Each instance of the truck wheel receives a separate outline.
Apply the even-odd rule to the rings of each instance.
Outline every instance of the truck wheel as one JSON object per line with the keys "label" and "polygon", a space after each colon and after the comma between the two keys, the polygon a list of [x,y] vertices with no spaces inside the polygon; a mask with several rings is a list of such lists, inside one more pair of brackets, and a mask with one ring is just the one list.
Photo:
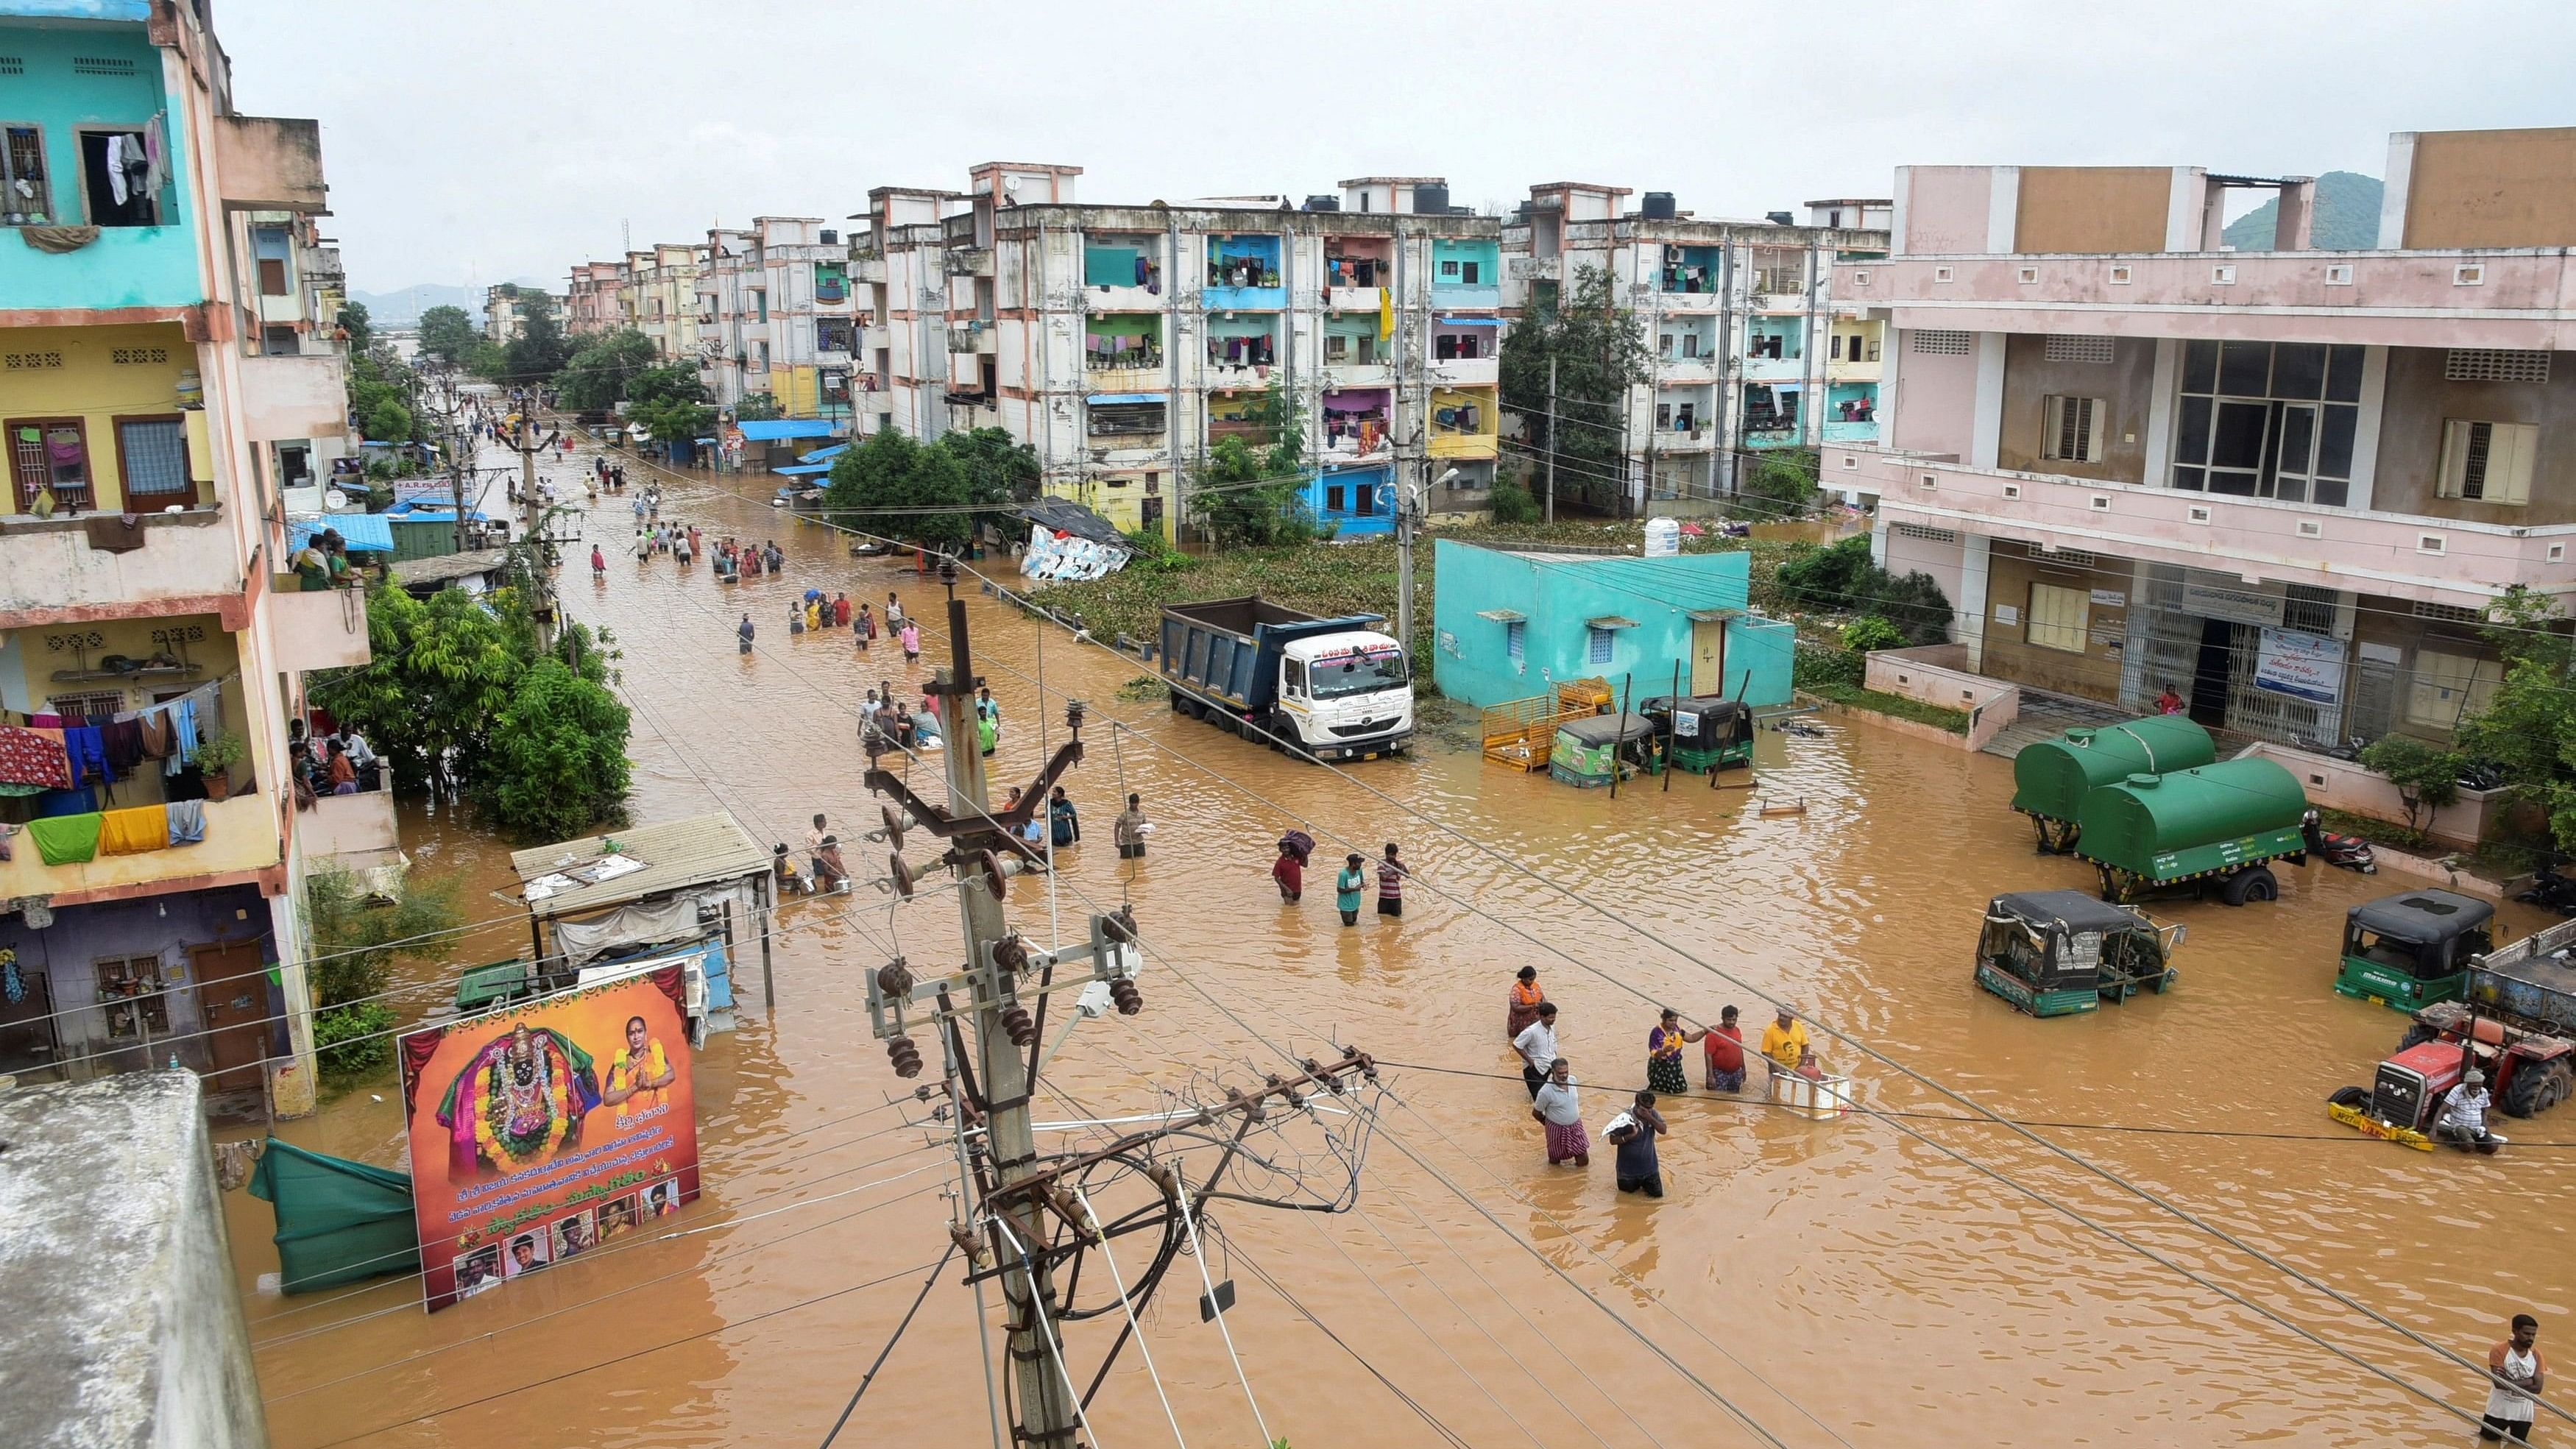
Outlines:
{"label": "truck wheel", "polygon": [[1172,710],[1176,713],[1185,715],[1191,712],[1188,697],[1181,691],[1174,689],[1169,692],[1169,699]]}
{"label": "truck wheel", "polygon": [[2522,1062],[2496,1104],[2508,1115],[2519,1118],[2535,1117],[2566,1097],[2570,1087],[2570,1064],[2564,1057],[2547,1063]]}
{"label": "truck wheel", "polygon": [[2277,882],[2272,873],[2262,866],[2253,866],[2242,870],[2229,877],[2222,887],[2221,896],[2224,903],[2232,907],[2240,907],[2254,901],[2271,901],[2278,898]]}

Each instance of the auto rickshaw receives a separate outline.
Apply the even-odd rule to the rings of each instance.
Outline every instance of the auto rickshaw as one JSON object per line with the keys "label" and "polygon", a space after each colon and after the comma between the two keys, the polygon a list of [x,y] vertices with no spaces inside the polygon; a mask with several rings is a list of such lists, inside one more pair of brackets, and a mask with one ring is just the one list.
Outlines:
{"label": "auto rickshaw", "polygon": [[2027,1013],[2041,1017],[2094,1011],[2103,1000],[2124,1001],[2140,989],[2161,993],[2179,979],[2170,959],[2185,937],[2183,926],[2160,924],[2134,908],[2104,903],[2079,890],[2007,893],[1994,898],[1986,910],[1978,944],[1975,977],[1977,984]]}
{"label": "auto rickshaw", "polygon": [[1643,701],[1638,710],[1663,732],[1670,760],[1675,767],[1694,774],[1705,774],[1719,769],[1750,764],[1755,749],[1752,711],[1739,701],[1719,696],[1657,696]]}
{"label": "auto rickshaw", "polygon": [[2464,977],[2473,959],[2494,949],[2490,926],[2495,910],[2488,901],[2428,887],[2357,905],[2348,913],[2341,963],[2333,988],[2337,993],[2411,1013],[2431,1004],[2460,998]]}
{"label": "auto rickshaw", "polygon": [[1549,768],[1552,779],[1586,788],[1609,786],[1615,773],[1618,778],[1631,778],[1640,773],[1659,773],[1663,766],[1662,735],[1654,722],[1635,712],[1617,712],[1565,721],[1559,726],[1551,747]]}

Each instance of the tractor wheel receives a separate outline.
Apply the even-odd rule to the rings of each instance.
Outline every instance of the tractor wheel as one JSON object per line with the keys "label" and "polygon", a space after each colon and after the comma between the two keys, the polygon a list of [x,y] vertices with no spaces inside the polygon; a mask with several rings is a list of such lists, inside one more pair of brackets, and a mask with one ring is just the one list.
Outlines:
{"label": "tractor wheel", "polygon": [[2569,1060],[2562,1058],[2545,1064],[2525,1062],[2514,1074],[2496,1105],[2508,1115],[2519,1118],[2530,1118],[2544,1112],[2568,1095],[2571,1081]]}
{"label": "tractor wheel", "polygon": [[2367,1108],[2370,1101],[2368,1091],[2358,1086],[2346,1086],[2335,1091],[2329,1098],[2330,1105],[2359,1110]]}
{"label": "tractor wheel", "polygon": [[2252,866],[2237,872],[2225,881],[2221,890],[2221,900],[2230,907],[2242,907],[2250,902],[2276,900],[2278,895],[2276,878],[2263,866]]}

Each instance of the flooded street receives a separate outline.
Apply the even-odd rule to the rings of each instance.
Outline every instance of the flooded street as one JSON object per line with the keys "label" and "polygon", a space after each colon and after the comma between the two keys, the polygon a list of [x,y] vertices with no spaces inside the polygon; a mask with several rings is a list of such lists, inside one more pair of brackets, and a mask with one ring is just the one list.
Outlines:
{"label": "flooded street", "polygon": [[[1439,1443],[1373,1367],[1470,1445],[1761,1444],[1715,1395],[1786,1444],[2451,1444],[2466,1431],[2417,1397],[2146,1255],[2161,1254],[2454,1405],[2483,1399],[2467,1372],[1999,1125],[1936,1120],[1968,1108],[1820,1033],[1819,1050],[1877,1112],[1826,1125],[1708,1093],[1668,1103],[1662,1202],[1616,1194],[1605,1145],[1589,1172],[1548,1168],[1501,1024],[1511,973],[1536,963],[1596,1128],[1641,1079],[1654,1001],[1711,1022],[1731,1002],[1758,1031],[1765,991],[2205,1220],[2458,1352],[2478,1357],[2517,1310],[2562,1333],[2576,1304],[2576,1246],[2556,1199],[2576,1181],[2576,1108],[2512,1126],[2506,1157],[2416,1153],[2338,1128],[2322,1105],[2396,1044],[2401,1016],[2331,994],[2344,911],[2416,881],[2285,866],[2276,905],[2150,907],[2189,926],[2178,990],[2066,1020],[2023,1018],[1969,980],[1981,906],[2003,889],[2092,888],[2090,867],[2033,855],[2004,761],[1823,721],[1759,738],[1761,797],[1807,807],[1774,819],[1697,777],[1583,792],[1439,745],[1337,777],[1121,695],[1138,666],[972,595],[974,646],[1005,720],[994,793],[1061,742],[1064,698],[1089,701],[1088,757],[1068,782],[1087,827],[1055,895],[1022,881],[1009,913],[1031,938],[1081,938],[1090,905],[1130,898],[1150,949],[1143,1015],[1085,1022],[1049,1067],[1042,1120],[1155,1110],[1157,1086],[1237,1082],[1349,1044],[1380,1058],[1391,1092],[1352,1214],[1223,1211],[1209,1272],[1239,1285],[1229,1324],[1268,1432],[1298,1446]],[[936,963],[958,952],[955,902],[937,892],[908,905],[865,887],[784,907],[769,1000],[756,951],[736,963],[742,1030],[712,1042],[697,1067],[705,1191],[671,1239],[638,1239],[427,1317],[410,1279],[279,1298],[268,1205],[227,1193],[228,1221],[276,1445],[808,1445],[818,1443],[944,1246],[956,1162],[871,1038],[860,977],[898,952]],[[595,503],[559,581],[568,617],[614,632],[634,717],[635,819],[729,809],[762,841],[795,841],[818,810],[849,838],[874,824],[854,706],[872,683],[919,689],[889,641],[855,655],[847,630],[790,638],[784,610],[810,586],[937,618],[938,587],[701,477],[670,477],[662,517],[782,546],[786,572],[739,586],[632,554],[631,492]],[[973,1299],[952,1268],[930,1294],[843,1443],[986,1443]],[[1254,1418],[1185,1261],[1144,1323],[1171,1409],[1201,1442],[1251,1442]],[[469,914],[494,923],[405,976],[428,985],[525,945],[525,921],[491,894],[509,879],[506,850],[453,816],[404,817],[414,868],[465,878]],[[402,1167],[396,1090],[376,1083],[277,1134],[312,1149]],[[1395,839],[1415,869],[1404,918],[1339,926],[1327,862]],[[1171,1430],[1132,1349],[1091,1408],[1098,1443],[1159,1443]],[[1283,908],[1268,877],[1272,840],[1295,825],[1321,842],[1306,902]],[[1119,797],[1136,790],[1158,831],[1131,881],[1108,840]],[[1095,1362],[1115,1319],[1074,1328],[1079,1363]],[[544,470],[577,499],[585,453]],[[881,845],[849,851],[862,882],[883,872]],[[738,656],[731,631],[750,612],[760,648]],[[2541,922],[2508,905],[2512,935]]]}

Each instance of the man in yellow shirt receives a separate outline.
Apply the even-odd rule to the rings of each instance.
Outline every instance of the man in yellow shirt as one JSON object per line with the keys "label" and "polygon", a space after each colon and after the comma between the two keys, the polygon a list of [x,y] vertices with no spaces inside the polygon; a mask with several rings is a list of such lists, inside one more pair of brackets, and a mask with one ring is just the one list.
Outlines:
{"label": "man in yellow shirt", "polygon": [[601,1104],[617,1106],[617,1119],[623,1124],[630,1110],[643,1111],[662,1106],[664,1089],[670,1086],[676,1076],[662,1043],[650,1038],[647,1026],[642,1017],[631,1017],[625,1028],[626,1045],[614,1058]]}
{"label": "man in yellow shirt", "polygon": [[1790,1008],[1784,1004],[1778,1008],[1776,1022],[1764,1029],[1760,1043],[1760,1050],[1772,1075],[1796,1071],[1809,1047],[1810,1037],[1803,1023],[1799,1022]]}

